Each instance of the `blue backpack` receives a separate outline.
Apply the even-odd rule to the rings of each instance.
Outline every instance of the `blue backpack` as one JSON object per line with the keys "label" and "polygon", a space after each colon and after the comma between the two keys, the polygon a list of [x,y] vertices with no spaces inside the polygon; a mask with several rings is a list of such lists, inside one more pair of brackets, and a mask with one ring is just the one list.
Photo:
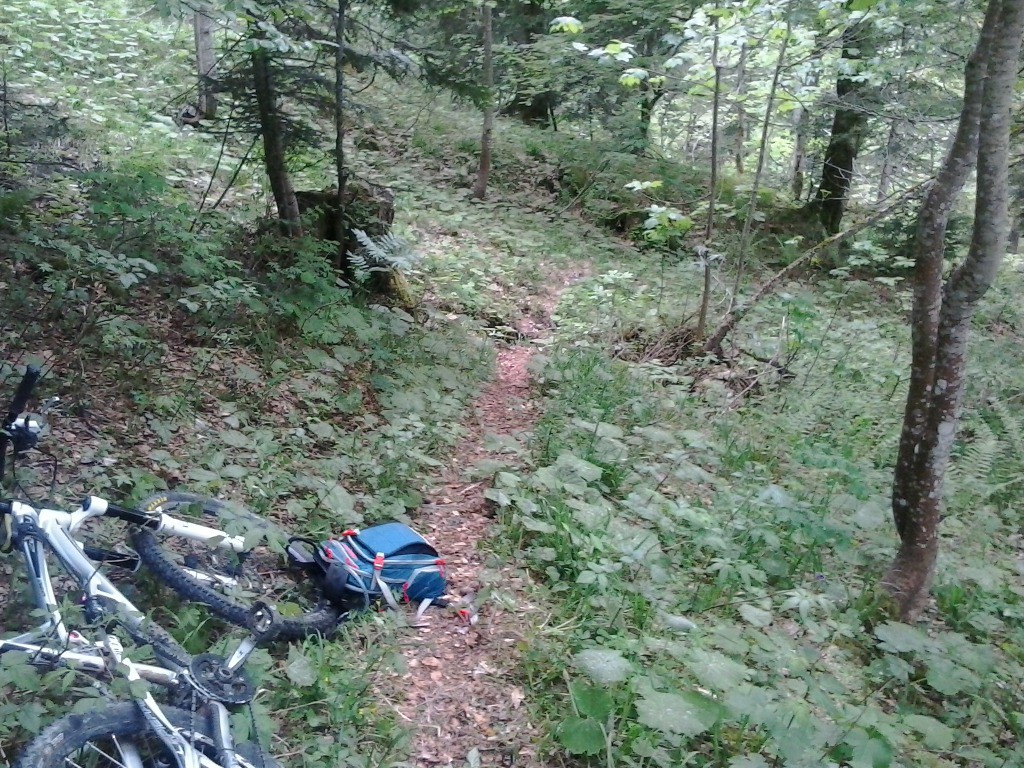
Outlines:
{"label": "blue backpack", "polygon": [[381,599],[396,610],[401,602],[418,604],[417,617],[421,616],[429,605],[440,602],[446,591],[445,562],[434,547],[408,526],[397,521],[361,530],[353,529],[345,531],[339,536],[312,546],[313,569],[322,580],[326,597],[333,602],[346,605],[359,600],[364,608]]}

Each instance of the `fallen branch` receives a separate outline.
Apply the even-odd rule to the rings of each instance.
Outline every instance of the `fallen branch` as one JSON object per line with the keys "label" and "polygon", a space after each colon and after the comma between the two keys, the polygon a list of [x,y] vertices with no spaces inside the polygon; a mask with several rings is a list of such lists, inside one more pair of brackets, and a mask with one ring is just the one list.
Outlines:
{"label": "fallen branch", "polygon": [[926,189],[932,183],[931,178],[900,193],[886,206],[877,210],[865,219],[851,226],[845,230],[820,241],[765,282],[747,302],[728,313],[715,331],[708,337],[703,346],[703,352],[712,352],[719,349],[723,340],[735,327],[759,302],[772,293],[781,281],[824,250],[834,244],[861,231],[882,219],[892,210]]}

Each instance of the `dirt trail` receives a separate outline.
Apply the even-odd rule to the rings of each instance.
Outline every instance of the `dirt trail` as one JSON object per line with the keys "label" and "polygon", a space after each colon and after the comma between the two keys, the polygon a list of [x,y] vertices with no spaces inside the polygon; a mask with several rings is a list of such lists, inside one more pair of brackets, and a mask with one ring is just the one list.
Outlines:
{"label": "dirt trail", "polygon": [[[474,765],[525,768],[542,765],[535,751],[539,730],[529,719],[524,702],[525,692],[517,686],[514,671],[517,649],[529,627],[531,608],[522,594],[516,594],[515,605],[506,609],[489,600],[480,605],[476,623],[471,625],[451,611],[428,609],[424,626],[410,639],[405,639],[403,650],[409,671],[401,677],[404,699],[396,705],[401,718],[414,732],[409,762],[421,767]],[[427,539],[437,543],[446,559],[452,594],[473,595],[486,583],[484,555],[478,544],[489,536],[492,522],[484,494],[488,483],[466,479],[465,472],[488,457],[508,459],[486,449],[485,435],[512,436],[531,430],[540,413],[531,399],[528,365],[537,348],[528,343],[500,348],[495,381],[477,398],[467,425],[469,432],[457,449],[449,467],[428,490],[427,501],[414,522]],[[526,339],[536,338],[551,327],[551,314],[565,288],[581,276],[579,271],[553,274],[545,291],[517,327]],[[501,568],[498,577],[502,593],[514,590],[513,569]]]}

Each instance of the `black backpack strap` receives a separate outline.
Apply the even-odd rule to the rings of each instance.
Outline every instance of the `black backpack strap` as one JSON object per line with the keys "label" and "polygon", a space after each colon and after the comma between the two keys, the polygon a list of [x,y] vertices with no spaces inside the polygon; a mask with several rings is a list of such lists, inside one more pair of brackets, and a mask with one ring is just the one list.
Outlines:
{"label": "black backpack strap", "polygon": [[296,536],[289,538],[286,552],[290,565],[307,571],[318,569],[326,570],[320,551],[320,547],[316,541],[302,537]]}

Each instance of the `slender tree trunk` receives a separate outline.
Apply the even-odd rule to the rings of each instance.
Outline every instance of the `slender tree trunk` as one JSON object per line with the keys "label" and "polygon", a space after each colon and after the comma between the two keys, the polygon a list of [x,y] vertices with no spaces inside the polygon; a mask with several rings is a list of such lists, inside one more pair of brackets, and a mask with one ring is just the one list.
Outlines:
{"label": "slender tree trunk", "polygon": [[[703,289],[695,336],[697,341],[703,340],[706,331],[710,302],[711,275],[710,246],[713,237],[718,185],[719,149],[719,123],[722,68],[719,59],[719,48],[720,44],[718,15],[713,16],[714,34],[712,52],[712,63],[714,71],[714,87],[712,107],[710,197],[704,235],[705,252],[703,270]],[[716,11],[719,6],[716,0]]]}
{"label": "slender tree trunk", "polygon": [[895,167],[895,156],[898,143],[898,131],[903,121],[897,119],[891,120],[884,154],[883,163],[880,171],[878,188],[876,194],[876,202],[881,202],[889,193],[892,183],[892,178]]}
{"label": "slender tree trunk", "polygon": [[347,0],[337,0],[334,35],[335,49],[334,61],[335,77],[335,116],[335,168],[337,179],[336,211],[333,218],[335,230],[333,235],[338,245],[338,251],[335,267],[340,270],[345,270],[347,266],[347,255],[345,251],[347,236],[347,220],[345,214],[345,196],[347,177],[346,159],[344,148],[345,129],[344,68],[346,63],[345,44],[347,13]]}
{"label": "slender tree trunk", "polygon": [[265,167],[278,210],[278,215],[288,235],[299,238],[302,234],[300,212],[286,164],[283,133],[269,57],[266,49],[258,48],[252,54],[254,85],[263,142]]}
{"label": "slender tree trunk", "polygon": [[[876,202],[881,202],[889,194],[896,165],[896,155],[900,144],[899,134],[905,123],[901,118],[895,117],[889,121],[889,127],[876,197]],[[892,88],[897,99],[889,99],[890,104],[903,95],[905,76],[901,73]],[[901,36],[899,54],[902,59],[909,39],[909,27],[905,26]]]}
{"label": "slender tree trunk", "polygon": [[779,52],[769,92],[762,126],[756,171],[747,208],[739,246],[738,261],[732,296],[730,300],[730,311],[734,304],[740,287],[750,243],[752,223],[755,217],[757,202],[767,151],[775,99],[782,70],[785,63],[785,56],[790,39],[791,27],[791,19],[787,15],[785,34]]}
{"label": "slender tree trunk", "polygon": [[839,231],[852,186],[854,163],[860,149],[868,122],[868,114],[862,107],[868,86],[850,75],[858,70],[858,62],[870,53],[867,48],[871,41],[871,31],[867,23],[860,21],[847,28],[843,35],[842,59],[846,62],[841,68],[836,87],[838,102],[831,131],[830,141],[825,153],[821,179],[813,207],[827,233],[832,234]]}
{"label": "slender tree trunk", "polygon": [[802,198],[804,189],[807,158],[807,120],[806,111],[801,105],[794,110],[793,118],[794,148],[791,166],[791,178],[790,187],[794,201],[800,202]]}
{"label": "slender tree trunk", "polygon": [[475,183],[472,190],[473,197],[480,199],[486,198],[487,188],[491,166],[491,148],[494,118],[494,91],[492,10],[488,0],[484,0],[481,10],[481,19],[483,38],[483,83],[486,93],[486,100],[483,110],[483,123],[480,159]]}
{"label": "slender tree trunk", "polygon": [[734,90],[735,97],[736,125],[734,152],[734,163],[737,174],[741,175],[744,173],[745,145],[747,137],[747,115],[744,105],[744,92],[745,84],[747,47],[744,43],[741,47],[737,68],[737,78]]}
{"label": "slender tree trunk", "polygon": [[217,99],[212,87],[211,77],[216,63],[215,51],[213,34],[214,30],[214,21],[201,10],[196,10],[193,14],[193,23],[197,62],[198,87],[197,91],[198,95],[196,106],[202,119],[212,119],[216,116],[217,108]]}
{"label": "slender tree trunk", "polygon": [[[967,340],[971,320],[978,302],[993,282],[1005,252],[1008,227],[1008,167],[1010,117],[1024,25],[1024,0],[990,0],[979,41],[966,66],[964,105],[956,137],[938,178],[921,208],[915,245],[916,258],[911,377],[893,487],[893,514],[901,546],[882,583],[894,596],[901,620],[913,621],[924,607],[933,578],[938,551],[938,524],[942,505],[945,474],[955,437],[963,391]],[[976,163],[978,178],[973,236],[967,257],[941,286],[944,233],[950,210],[972,166]]]}

